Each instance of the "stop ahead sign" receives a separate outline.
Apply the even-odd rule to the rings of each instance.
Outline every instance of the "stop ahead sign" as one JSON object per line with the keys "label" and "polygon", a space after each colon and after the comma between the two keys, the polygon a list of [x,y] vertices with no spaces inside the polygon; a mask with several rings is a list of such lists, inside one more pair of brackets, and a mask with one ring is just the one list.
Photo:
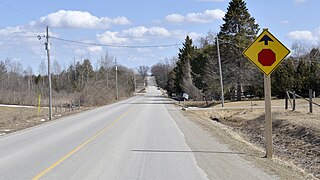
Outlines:
{"label": "stop ahead sign", "polygon": [[263,30],[263,31],[254,41],[243,53],[244,56],[248,59],[262,71],[267,76],[271,74],[283,60],[290,52],[288,48],[287,48],[277,39],[266,29]]}
{"label": "stop ahead sign", "polygon": [[266,66],[272,66],[272,65],[276,60],[276,54],[270,49],[262,49],[258,54],[258,61],[259,61],[261,65]]}

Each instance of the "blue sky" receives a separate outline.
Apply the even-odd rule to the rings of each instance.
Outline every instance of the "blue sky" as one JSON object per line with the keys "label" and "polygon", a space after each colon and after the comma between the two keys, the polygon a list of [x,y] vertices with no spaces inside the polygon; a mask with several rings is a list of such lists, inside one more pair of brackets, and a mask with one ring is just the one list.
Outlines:
{"label": "blue sky", "polygon": [[[164,0],[160,1],[140,0],[133,1],[127,0],[108,1],[104,0],[82,0],[72,1],[60,0],[50,1],[30,0],[26,1],[16,0],[0,0],[0,14],[1,18],[0,25],[0,60],[10,59],[21,63],[24,69],[29,66],[33,68],[33,73],[38,74],[39,63],[46,60],[46,53],[44,49],[44,39],[38,40],[36,35],[44,35],[46,25],[50,27],[50,35],[54,37],[84,42],[109,45],[124,46],[149,46],[182,43],[187,35],[191,36],[196,45],[199,38],[204,36],[210,31],[217,33],[222,23],[222,18],[227,9],[229,0]],[[261,29],[265,27],[289,48],[297,41],[305,43],[311,46],[320,46],[320,25],[318,9],[320,1],[316,0],[246,0],[247,6],[251,15],[255,18]],[[62,68],[67,67],[75,60],[89,58],[92,62],[94,67],[97,67],[97,60],[106,52],[117,58],[119,63],[132,68],[142,65],[150,66],[164,59],[177,55],[180,46],[144,48],[126,48],[82,45],[51,39],[51,60],[59,62]]]}

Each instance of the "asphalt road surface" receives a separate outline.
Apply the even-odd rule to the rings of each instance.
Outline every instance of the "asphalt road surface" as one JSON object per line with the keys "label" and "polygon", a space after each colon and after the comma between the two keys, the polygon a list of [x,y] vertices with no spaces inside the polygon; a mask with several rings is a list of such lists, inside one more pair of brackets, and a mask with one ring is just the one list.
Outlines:
{"label": "asphalt road surface", "polygon": [[138,179],[155,180],[172,180],[229,179],[272,179],[276,178],[265,173],[226,148],[204,133],[195,125],[186,120],[181,114],[178,108],[173,105],[170,100],[160,96],[161,92],[156,87],[153,79],[149,78],[149,85],[145,95],[135,97],[110,105],[67,117],[16,133],[7,135],[0,138],[0,179],[10,180],[29,179],[110,179],[125,180]]}

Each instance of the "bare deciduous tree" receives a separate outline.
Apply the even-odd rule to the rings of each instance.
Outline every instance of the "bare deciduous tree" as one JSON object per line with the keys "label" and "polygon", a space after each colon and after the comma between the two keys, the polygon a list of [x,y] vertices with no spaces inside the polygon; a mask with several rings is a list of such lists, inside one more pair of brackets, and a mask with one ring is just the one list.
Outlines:
{"label": "bare deciduous tree", "polygon": [[144,78],[148,75],[148,72],[150,68],[149,67],[144,65],[140,65],[137,69],[138,73]]}

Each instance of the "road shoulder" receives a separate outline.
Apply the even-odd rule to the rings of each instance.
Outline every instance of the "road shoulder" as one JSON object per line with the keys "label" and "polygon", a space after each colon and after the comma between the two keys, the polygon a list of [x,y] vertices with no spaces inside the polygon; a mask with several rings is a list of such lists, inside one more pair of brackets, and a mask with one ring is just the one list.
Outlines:
{"label": "road shoulder", "polygon": [[[168,110],[172,117],[173,117],[185,136],[186,142],[194,153],[198,164],[208,175],[210,179],[215,179],[217,174],[223,173],[231,178],[235,176],[243,175],[243,171],[250,171],[246,173],[250,176],[244,178],[254,179],[259,176],[259,179],[284,179],[312,179],[303,173],[293,165],[285,162],[277,158],[270,160],[263,158],[264,154],[263,150],[256,147],[242,139],[239,135],[227,127],[221,124],[202,117],[198,117],[187,111],[181,111],[177,106],[171,105],[167,105]],[[237,165],[244,166],[253,167],[253,171],[242,169],[233,170],[230,172],[222,167],[221,161],[228,163],[228,159],[232,159],[231,164],[229,164],[236,167],[239,160],[244,162]],[[233,156],[230,158],[227,156]]]}

